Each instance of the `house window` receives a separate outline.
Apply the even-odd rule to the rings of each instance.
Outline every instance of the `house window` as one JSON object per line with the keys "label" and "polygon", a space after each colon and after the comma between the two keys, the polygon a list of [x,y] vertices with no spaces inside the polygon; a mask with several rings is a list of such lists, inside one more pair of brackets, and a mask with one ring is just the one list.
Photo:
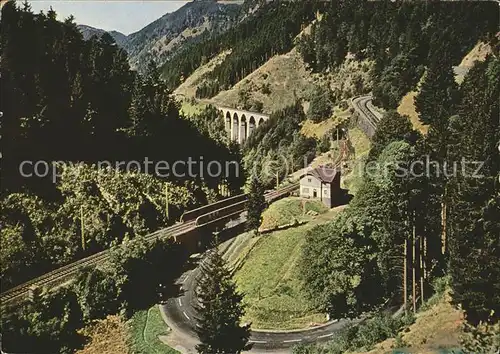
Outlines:
{"label": "house window", "polygon": [[309,189],[307,188],[303,188],[302,191],[304,193],[309,193]]}
{"label": "house window", "polygon": [[325,196],[326,195],[328,194],[328,190],[325,189],[324,192]]}
{"label": "house window", "polygon": [[311,183],[312,181],[312,179],[310,178],[308,178],[308,182]]}

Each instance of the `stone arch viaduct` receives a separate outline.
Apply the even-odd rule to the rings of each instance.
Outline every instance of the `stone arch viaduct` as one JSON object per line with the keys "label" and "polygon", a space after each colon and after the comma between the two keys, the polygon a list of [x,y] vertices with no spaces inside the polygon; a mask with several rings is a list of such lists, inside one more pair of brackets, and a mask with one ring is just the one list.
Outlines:
{"label": "stone arch viaduct", "polygon": [[222,114],[225,122],[225,127],[230,139],[236,141],[240,144],[243,144],[246,140],[256,128],[269,119],[269,116],[264,114],[225,107],[217,107]]}

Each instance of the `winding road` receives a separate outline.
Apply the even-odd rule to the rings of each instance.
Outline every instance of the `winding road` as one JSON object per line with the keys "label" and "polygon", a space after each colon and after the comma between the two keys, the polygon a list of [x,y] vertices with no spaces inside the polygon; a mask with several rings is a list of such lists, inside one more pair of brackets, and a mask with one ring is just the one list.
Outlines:
{"label": "winding road", "polygon": [[[195,269],[187,271],[178,279],[177,284],[180,288],[180,296],[168,299],[165,304],[161,305],[161,309],[168,325],[175,331],[181,331],[184,337],[190,337],[187,341],[193,343],[197,341],[197,336],[195,332],[196,320],[197,315],[194,307],[197,303],[197,299],[195,293],[196,281],[200,273],[200,268],[198,265]],[[324,325],[301,330],[287,331],[270,331],[252,330],[250,341],[252,345],[252,351],[269,352],[279,349],[284,349],[289,348],[300,343],[309,343],[328,340],[332,338],[339,329],[354,321],[342,319],[340,320],[334,320]]]}
{"label": "winding road", "polygon": [[[195,332],[196,320],[197,315],[194,306],[197,300],[195,294],[196,280],[200,272],[200,267],[196,266],[193,270],[188,270],[178,279],[177,284],[181,290],[178,297],[168,299],[161,307],[165,321],[172,330],[180,334],[184,338],[185,342],[193,343],[197,343],[197,336]],[[361,320],[353,320],[341,319],[331,321],[321,326],[309,328],[301,330],[285,331],[274,331],[252,330],[250,340],[253,352],[272,352],[288,350],[293,346],[302,343],[309,343],[325,341],[332,339],[338,331],[350,323],[356,322]],[[354,109],[359,115],[375,129],[382,115],[372,104],[372,96],[368,95],[355,98],[351,101]]]}
{"label": "winding road", "polygon": [[[190,338],[190,343],[197,343],[197,338],[195,332],[196,314],[192,305],[195,300],[194,291],[196,279],[200,269],[196,267],[195,269],[187,271],[179,278],[177,283],[181,288],[181,293],[178,297],[169,299],[162,307],[162,314],[169,327],[186,338]],[[351,321],[342,319],[332,321],[322,326],[300,330],[283,332],[273,331],[251,331],[251,341],[253,345],[253,351],[258,350],[262,352],[271,351],[275,352],[281,349],[286,349],[300,343],[308,343],[328,340],[332,338],[338,330],[342,328]],[[82,267],[95,266],[106,260],[109,256],[108,251],[103,251],[90,256],[52,271],[1,293],[0,298],[2,305],[20,300],[28,295],[31,288],[44,286],[51,287],[74,276]],[[166,238],[180,236],[198,227],[198,220],[207,215],[214,215],[219,216],[220,212],[230,207],[238,206],[238,201],[226,207],[218,209],[206,207],[208,212],[200,216],[195,220],[190,220],[158,231],[146,236],[145,240],[150,241],[160,238]],[[380,119],[381,115],[371,104],[371,96],[362,96],[353,99],[351,103],[357,113],[375,129],[376,125]],[[267,200],[272,200],[279,197],[284,193],[288,193],[296,187],[292,185],[281,190],[271,192],[265,195]],[[221,218],[227,217],[227,213],[222,213]],[[234,213],[242,213],[239,209]],[[243,219],[237,222],[243,222]]]}

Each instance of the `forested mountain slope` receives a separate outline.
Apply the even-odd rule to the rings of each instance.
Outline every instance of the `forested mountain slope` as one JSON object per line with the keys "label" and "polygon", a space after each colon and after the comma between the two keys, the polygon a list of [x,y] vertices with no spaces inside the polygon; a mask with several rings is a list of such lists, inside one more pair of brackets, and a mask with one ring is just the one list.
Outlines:
{"label": "forested mountain slope", "polygon": [[261,111],[268,113],[282,109],[289,105],[294,103],[297,99],[307,97],[313,90],[313,81],[302,60],[299,53],[293,48],[291,51],[285,54],[273,56],[268,61],[227,90],[220,91],[217,95],[210,99],[210,102],[223,106],[231,106],[252,111]]}
{"label": "forested mountain slope", "polygon": [[[477,61],[484,61],[489,55],[493,55],[493,49],[491,44],[486,42],[481,41],[476,44],[472,50],[465,55],[459,65],[453,67],[456,82],[461,85],[467,72],[474,66]],[[401,100],[397,110],[400,114],[409,116],[414,128],[423,134],[427,134],[428,129],[428,125],[422,123],[419,119],[419,114],[416,110],[415,101],[419,93],[421,84],[416,86],[415,90],[408,92]]]}
{"label": "forested mountain slope", "polygon": [[[491,2],[389,2],[352,1],[348,2],[269,4],[268,12],[275,14],[271,19],[257,12],[254,20],[275,32],[267,31],[268,41],[261,40],[258,30],[242,31],[231,53],[201,79],[196,96],[201,99],[214,98],[228,90],[242,87],[264,65],[297,46],[303,60],[312,72],[327,78],[349,62],[366,63],[369,85],[360,80],[351,94],[373,92],[376,104],[388,111],[380,122],[367,160],[378,167],[362,176],[363,183],[346,212],[332,224],[309,232],[307,246],[302,258],[304,283],[316,304],[333,318],[354,317],[379,306],[389,299],[410,299],[409,289],[402,284],[411,284],[411,270],[415,271],[415,282],[423,280],[424,286],[415,290],[415,296],[430,296],[432,282],[446,273],[451,279],[452,304],[463,309],[466,326],[499,323],[498,295],[500,283],[498,221],[500,213],[498,183],[498,142],[500,131],[498,120],[499,75],[498,4]],[[331,113],[332,107],[349,97],[349,92],[326,81],[306,115],[298,98],[296,104],[274,113],[269,121],[257,129],[244,146],[245,159],[250,166],[268,158],[280,161],[281,156],[287,156],[290,166],[300,157],[308,159],[320,148],[316,142],[297,133],[305,118],[326,119]],[[225,43],[231,43],[231,37],[215,37],[186,48],[187,56],[174,59],[163,67],[168,84],[175,86],[203,63],[227,49]],[[474,62],[460,86],[455,80],[454,69],[479,41],[491,48],[481,61]],[[415,130],[409,119],[395,111],[406,94],[416,89],[418,84],[420,89],[414,100],[419,122],[428,127],[425,137]],[[464,174],[443,175],[453,164],[459,164],[464,158],[483,163],[482,176],[471,177],[473,166],[465,167]],[[397,176],[397,166],[410,166],[415,162],[432,172]],[[462,346],[475,353],[497,345],[492,336],[485,334],[486,341],[476,345],[464,342]],[[279,42],[281,32],[274,25],[285,27],[290,18],[295,25],[288,28],[286,40]],[[295,36],[315,19],[311,31],[295,42]],[[303,351],[309,353],[344,353],[346,348],[336,351]],[[239,105],[241,97],[233,94],[233,105]],[[282,177],[282,164],[273,171]],[[268,90],[259,84],[252,91]],[[346,344],[331,342],[333,348]],[[243,23],[231,33],[238,33]],[[275,48],[273,43],[284,44]]]}
{"label": "forested mountain slope", "polygon": [[[360,1],[327,4],[323,2],[308,1],[299,3],[272,2],[261,6],[248,18],[238,25],[229,33],[204,39],[198,43],[186,46],[163,67],[163,75],[169,85],[174,88],[184,81],[192,72],[212,58],[230,48],[232,53],[198,80],[197,97],[202,99],[214,97],[220,92],[231,89],[248,75],[257,70],[276,54],[286,54],[296,45],[305,62],[314,72],[330,73],[343,64],[347,56],[360,61],[367,59],[376,63],[374,70],[369,70],[375,96],[381,106],[396,108],[401,98],[416,85],[424,73],[428,58],[437,43],[447,42],[450,48],[449,65],[458,65],[465,54],[481,39],[492,38],[497,30],[494,24],[496,17],[494,7],[487,13],[479,6],[451,3],[394,4]],[[297,35],[315,20],[311,29],[297,40]],[[472,32],[467,26],[469,22],[478,24]],[[442,34],[436,29],[440,27],[449,26]],[[354,85],[371,86],[359,82]]]}
{"label": "forested mountain slope", "polygon": [[89,26],[81,24],[77,25],[78,30],[82,33],[84,39],[88,41],[91,37],[96,36],[99,38],[103,36],[105,33],[109,33],[118,45],[123,48],[127,40],[128,40],[126,35],[120,32],[116,31],[107,31]]}
{"label": "forested mountain slope", "polygon": [[[27,3],[20,8],[11,1],[2,7],[2,58],[0,66],[2,78],[2,107],[1,144],[3,155],[1,168],[2,278],[3,290],[53,268],[106,248],[125,239],[148,233],[174,222],[186,208],[191,208],[218,197],[218,185],[228,183],[238,191],[242,183],[231,184],[223,174],[217,176],[203,175],[200,163],[192,165],[189,173],[185,169],[174,174],[171,168],[159,174],[153,164],[146,168],[145,158],[155,162],[164,161],[163,166],[203,156],[208,161],[240,161],[237,152],[231,150],[223,140],[212,139],[223,127],[211,116],[204,117],[211,130],[203,130],[181,116],[177,103],[160,79],[156,68],[150,67],[146,75],[140,76],[129,68],[126,52],[116,46],[108,34],[85,41],[74,23],[68,19],[63,23],[56,21],[56,13],[52,10],[44,14],[33,14]],[[165,213],[165,183],[170,187],[170,213]]]}
{"label": "forested mountain slope", "polygon": [[132,68],[144,69],[146,64],[151,60],[158,64],[162,64],[184,44],[191,42],[204,33],[217,33],[225,31],[236,22],[240,11],[240,6],[229,2],[223,3],[219,3],[216,1],[191,1],[175,12],[166,14],[137,32],[130,34],[124,47],[129,54]]}
{"label": "forested mountain slope", "polygon": [[189,2],[176,11],[166,14],[138,31],[127,36],[114,30],[110,32],[84,25],[77,26],[86,40],[95,35],[100,38],[104,33],[108,33],[114,38],[118,45],[127,51],[131,68],[144,72],[147,68],[148,63],[152,61],[159,65],[166,61],[185,44],[198,41],[199,35],[208,36],[223,32],[235,24],[242,14],[240,5],[234,1],[220,2],[211,0],[209,1],[193,1]]}
{"label": "forested mountain slope", "polygon": [[275,54],[284,54],[292,49],[294,37],[314,19],[314,7],[312,2],[289,2],[273,1],[259,7],[231,30],[222,34],[217,34],[204,38],[199,42],[184,46],[175,56],[162,67],[162,74],[168,85],[173,89],[178,86],[201,65],[222,52],[231,49],[231,54],[225,57],[224,61],[211,72],[207,74],[207,80],[197,89],[197,96],[201,98],[212,97],[221,90],[229,88],[263,64]]}

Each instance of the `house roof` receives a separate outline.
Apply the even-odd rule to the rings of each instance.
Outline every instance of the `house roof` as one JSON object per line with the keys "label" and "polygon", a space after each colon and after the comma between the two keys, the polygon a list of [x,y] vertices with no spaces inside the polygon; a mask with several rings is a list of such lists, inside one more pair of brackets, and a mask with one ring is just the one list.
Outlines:
{"label": "house roof", "polygon": [[321,166],[310,170],[305,174],[308,175],[313,176],[325,183],[331,183],[339,172],[336,168],[332,168]]}

